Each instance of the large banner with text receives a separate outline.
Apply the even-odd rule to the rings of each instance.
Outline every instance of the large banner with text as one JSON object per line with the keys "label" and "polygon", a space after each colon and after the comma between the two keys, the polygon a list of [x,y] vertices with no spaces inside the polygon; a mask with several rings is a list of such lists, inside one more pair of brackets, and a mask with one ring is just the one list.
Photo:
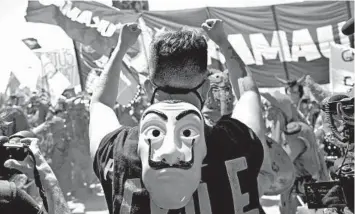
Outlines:
{"label": "large banner with text", "polygon": [[40,50],[33,50],[37,56],[40,60],[42,65],[42,72],[38,78],[37,83],[37,89],[39,90],[43,89],[49,93],[51,97],[51,103],[54,105],[65,89],[70,88],[74,88],[80,85],[80,78],[78,74],[78,68],[76,56],[74,49],[61,49],[48,51],[44,51]]}
{"label": "large banner with text", "polygon": [[[30,22],[38,22],[58,25],[74,40],[77,51],[81,51],[83,58],[78,57],[78,61],[89,60],[84,56],[91,55],[94,60],[93,64],[103,66],[118,41],[119,30],[121,25],[128,22],[138,22],[142,30],[139,40],[130,50],[128,54],[130,64],[135,71],[145,73],[148,69],[149,45],[156,33],[171,30],[176,30],[184,26],[200,29],[201,24],[208,18],[218,18],[223,20],[228,39],[233,47],[243,60],[250,68],[260,87],[281,87],[275,76],[285,79],[292,79],[300,77],[304,74],[310,74],[317,83],[324,84],[329,83],[329,66],[330,48],[333,43],[341,44],[347,47],[353,46],[353,37],[348,37],[342,34],[340,29],[343,25],[353,14],[354,3],[349,1],[311,1],[290,4],[245,8],[216,8],[212,7],[174,11],[145,11],[138,13],[131,11],[124,11],[92,1],[56,1],[43,0],[39,1],[29,1],[26,19]],[[224,56],[220,54],[219,49],[212,41],[208,39],[209,49],[209,66],[222,70],[226,68]],[[87,69],[93,69],[86,66],[87,62],[78,62],[80,73],[88,74]]]}

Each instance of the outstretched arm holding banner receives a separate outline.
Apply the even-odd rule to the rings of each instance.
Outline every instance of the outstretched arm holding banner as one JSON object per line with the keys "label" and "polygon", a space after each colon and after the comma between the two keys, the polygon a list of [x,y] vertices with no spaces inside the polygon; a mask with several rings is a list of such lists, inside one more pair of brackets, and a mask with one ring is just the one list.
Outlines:
{"label": "outstretched arm holding banner", "polygon": [[[242,90],[246,92],[244,97],[250,97],[248,98],[242,98],[245,99],[250,100],[250,102],[239,105],[235,107],[236,111],[232,114],[238,118],[241,121],[250,127],[257,135],[261,141],[265,140],[265,129],[259,124],[263,124],[263,120],[261,114],[261,102],[258,89],[256,84],[253,79],[251,73],[247,71],[246,66],[240,57],[236,52],[228,40],[225,32],[223,26],[223,21],[219,19],[208,19],[203,23],[201,27],[205,30],[208,36],[218,45],[219,45],[226,59],[227,66],[229,71],[229,78],[234,91],[235,95],[238,99],[241,98],[241,94],[240,87],[244,85],[247,87]],[[238,80],[243,77],[247,76],[248,72],[248,76],[244,81],[243,85],[239,85]],[[245,115],[247,112],[251,117]],[[255,108],[255,111],[251,110]],[[259,117],[254,117],[258,115]]]}
{"label": "outstretched arm holding banner", "polygon": [[274,173],[271,167],[270,153],[267,144],[266,146],[265,129],[261,109],[262,109],[259,91],[255,81],[250,71],[247,70],[246,66],[240,57],[236,52],[228,40],[224,30],[222,20],[216,19],[210,19],[202,24],[202,28],[206,31],[209,37],[218,45],[219,45],[226,59],[226,63],[229,71],[229,78],[234,91],[235,95],[239,100],[235,106],[232,115],[232,117],[242,122],[254,131],[262,143],[264,152],[264,157],[262,166],[258,177],[259,189],[259,196],[261,197],[266,189],[273,183],[274,177]]}
{"label": "outstretched arm holding banner", "polygon": [[241,94],[240,93],[238,83],[238,79],[246,76],[246,66],[242,60],[236,52],[228,40],[227,34],[225,32],[223,26],[223,21],[219,19],[208,19],[203,23],[201,27],[206,31],[211,40],[213,40],[221,49],[222,54],[225,56],[227,67],[229,71],[230,79],[229,77],[234,92],[237,99],[239,99]]}

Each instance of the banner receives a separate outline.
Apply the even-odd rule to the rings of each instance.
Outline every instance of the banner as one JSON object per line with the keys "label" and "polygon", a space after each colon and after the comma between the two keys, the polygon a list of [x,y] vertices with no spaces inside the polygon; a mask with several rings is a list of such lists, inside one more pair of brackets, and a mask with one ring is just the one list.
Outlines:
{"label": "banner", "polygon": [[[342,34],[340,28],[352,15],[354,3],[349,1],[323,1],[305,2],[289,4],[246,8],[217,8],[213,7],[174,11],[144,11],[138,14],[131,11],[120,11],[114,8],[96,2],[76,1],[63,1],[55,1],[55,5],[45,6],[35,1],[30,1],[26,17],[27,21],[59,25],[73,40],[86,46],[90,46],[97,54],[109,56],[118,39],[118,30],[122,23],[137,21],[142,29],[142,34],[135,46],[131,49],[129,54],[132,66],[139,72],[145,72],[149,69],[147,63],[149,56],[149,45],[156,33],[168,30],[176,30],[184,26],[200,29],[200,25],[208,18],[218,18],[224,20],[224,26],[230,42],[233,47],[253,73],[259,87],[281,87],[275,76],[285,79],[296,79],[306,74],[310,74],[315,81],[320,84],[329,83],[329,75],[325,73],[329,68],[330,45],[336,43],[348,46],[353,46],[353,37],[348,37]],[[208,39],[209,49],[209,66],[222,70],[226,68],[224,57],[220,54],[219,49],[212,41]]]}
{"label": "banner", "polygon": [[37,56],[41,61],[42,67],[42,72],[38,79],[37,84],[37,90],[44,89],[50,93],[52,105],[56,102],[56,98],[57,98],[63,93],[65,89],[70,88],[74,88],[79,85],[80,85],[80,81],[77,62],[76,55],[74,49],[63,49],[46,51],[39,49],[34,51]]}
{"label": "banner", "polygon": [[355,77],[354,70],[355,63],[354,62],[354,57],[355,49],[346,47],[339,45],[331,45],[331,56],[329,65],[330,69],[329,68],[330,76],[330,84],[333,92],[344,93],[346,92],[354,86]]}
{"label": "banner", "polygon": [[118,32],[116,31],[123,23],[134,22],[138,19],[139,14],[128,11],[121,11],[115,8],[93,1],[72,1],[60,0],[56,1],[46,0],[40,1],[29,1],[26,18],[27,21],[51,24],[60,26],[67,34],[71,38],[75,41],[85,45],[89,45],[100,54],[108,56],[110,55],[112,49],[117,44],[118,38]]}
{"label": "banner", "polygon": [[51,76],[47,76],[47,82],[49,87],[47,88],[50,90],[46,90],[49,92],[50,96],[50,100],[53,106],[55,106],[62,93],[68,88],[69,88],[71,84],[70,83],[68,79],[60,72],[56,72],[55,74]]}

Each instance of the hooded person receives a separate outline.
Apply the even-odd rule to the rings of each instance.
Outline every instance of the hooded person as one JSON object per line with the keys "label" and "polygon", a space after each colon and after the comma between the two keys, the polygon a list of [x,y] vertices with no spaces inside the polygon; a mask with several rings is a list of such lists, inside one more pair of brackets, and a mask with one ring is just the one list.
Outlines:
{"label": "hooded person", "polygon": [[[265,93],[261,95],[261,100],[263,107],[263,111],[264,121],[266,130],[267,153],[269,153],[270,159],[272,164],[272,168],[274,175],[274,180],[271,184],[269,188],[264,188],[263,190],[265,195],[278,195],[290,188],[293,184],[295,180],[296,174],[293,164],[291,159],[282,146],[275,136],[275,129],[276,123],[274,119],[277,118],[278,112],[284,112],[283,116],[287,121],[291,120],[292,116],[292,110],[290,107],[291,103],[289,99],[285,95],[283,101],[284,105],[280,104],[270,93]],[[275,108],[271,108],[272,105]]]}
{"label": "hooded person", "polygon": [[[241,98],[239,103],[249,103],[248,111],[244,111],[242,106],[229,117],[224,116],[213,126],[208,126],[205,122],[202,112],[209,86],[207,67],[207,43],[204,37],[191,30],[184,29],[174,32],[167,32],[156,37],[151,45],[150,66],[151,105],[143,113],[138,126],[130,127],[121,125],[112,109],[115,103],[117,92],[121,61],[124,54],[137,38],[140,32],[136,24],[125,24],[120,32],[119,42],[110,63],[112,67],[101,74],[99,86],[93,95],[90,108],[90,138],[91,154],[94,160],[94,171],[101,181],[110,213],[147,213],[202,213],[206,214],[219,213],[231,214],[238,213],[259,213],[261,208],[259,200],[258,183],[258,176],[264,158],[263,145],[257,134],[250,128],[257,124],[256,132],[260,128],[261,112],[258,105],[259,95],[253,91],[246,92]],[[212,20],[204,22],[203,27],[216,33],[221,33],[221,20]],[[230,58],[236,56],[226,47]],[[242,117],[253,118],[253,122],[249,121]],[[225,36],[224,41],[230,45]]]}
{"label": "hooded person", "polygon": [[[292,121],[292,101],[285,95],[278,92],[268,93],[262,94],[268,104],[266,116],[266,120],[272,120],[272,125],[271,138],[280,144],[290,157],[296,170],[296,183],[307,178],[312,178],[315,180],[321,180],[325,181],[328,180],[327,171],[323,155],[320,151],[312,128],[308,125],[302,122],[296,121]],[[296,213],[297,203],[295,203],[296,198],[293,194],[294,187],[280,194],[282,203],[281,209],[283,213],[288,213],[292,214]]]}
{"label": "hooded person", "polygon": [[270,129],[269,136],[277,142],[281,142],[281,132],[288,123],[294,120],[293,116],[292,103],[289,97],[285,95],[280,93],[279,90],[271,93],[261,93],[263,103],[264,111],[264,119],[268,129]]}

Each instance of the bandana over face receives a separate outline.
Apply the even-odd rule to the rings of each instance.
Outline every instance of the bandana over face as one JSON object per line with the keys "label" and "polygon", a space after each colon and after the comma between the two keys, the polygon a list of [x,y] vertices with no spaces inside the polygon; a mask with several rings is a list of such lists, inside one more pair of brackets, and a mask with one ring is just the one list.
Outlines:
{"label": "bandana over face", "polygon": [[234,95],[232,91],[232,87],[229,81],[228,72],[215,72],[209,76],[210,84],[210,89],[208,93],[203,112],[207,118],[215,122],[219,120],[221,116],[231,114],[233,110],[233,104],[235,99]]}

